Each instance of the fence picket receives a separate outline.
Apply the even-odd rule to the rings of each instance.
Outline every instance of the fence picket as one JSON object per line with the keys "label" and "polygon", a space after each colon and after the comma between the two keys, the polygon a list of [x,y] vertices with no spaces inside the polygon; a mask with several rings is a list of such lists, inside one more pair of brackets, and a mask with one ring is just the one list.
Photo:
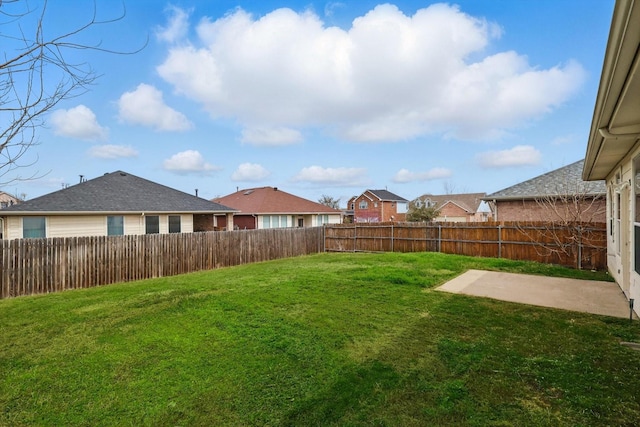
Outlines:
{"label": "fence picket", "polygon": [[114,283],[179,274],[205,269],[211,269],[271,259],[316,253],[322,248],[323,231],[321,227],[313,228],[267,230],[252,230],[197,233],[59,238],[0,240],[0,299],[19,296],[104,285]]}

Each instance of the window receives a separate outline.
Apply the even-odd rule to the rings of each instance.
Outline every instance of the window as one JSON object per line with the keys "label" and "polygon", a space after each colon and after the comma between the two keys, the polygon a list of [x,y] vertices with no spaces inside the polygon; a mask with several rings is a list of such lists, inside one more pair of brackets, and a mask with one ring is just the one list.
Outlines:
{"label": "window", "polygon": [[363,201],[360,201],[359,205],[359,209],[366,209],[368,208],[368,204],[366,200],[361,200]]}
{"label": "window", "polygon": [[107,235],[109,236],[120,235],[124,235],[123,216],[107,216]]}
{"label": "window", "polygon": [[329,216],[327,215],[318,215],[317,221],[317,225],[321,225],[328,224],[329,222]]}
{"label": "window", "polygon": [[181,231],[181,217],[178,215],[170,215],[168,216],[169,228],[169,233],[180,233]]}
{"label": "window", "polygon": [[351,203],[350,208],[352,210],[356,209],[355,208],[355,203]]}
{"label": "window", "polygon": [[151,215],[153,216],[146,216],[145,219],[145,233],[148,234],[158,234],[159,232],[159,216],[155,216]]}
{"label": "window", "polygon": [[620,216],[621,212],[621,195],[619,191],[616,191],[615,205],[614,210],[615,208],[614,232],[614,240],[616,247],[616,253],[620,255],[620,232],[621,220]]}
{"label": "window", "polygon": [[636,272],[640,274],[640,156],[635,158],[633,162],[634,176],[632,181],[633,189],[632,188],[633,193],[634,207],[633,205],[634,213],[634,267]]}
{"label": "window", "polygon": [[271,221],[270,223],[271,217],[267,215],[266,215],[264,216],[263,217],[263,228],[267,229],[270,228],[271,228]]}
{"label": "window", "polygon": [[45,217],[23,217],[23,238],[46,238],[46,224]]}
{"label": "window", "polygon": [[415,207],[419,209],[423,207],[423,202],[419,199],[417,199],[414,203]]}
{"label": "window", "polygon": [[280,218],[280,226],[283,227],[288,227],[288,217],[286,215],[282,215]]}

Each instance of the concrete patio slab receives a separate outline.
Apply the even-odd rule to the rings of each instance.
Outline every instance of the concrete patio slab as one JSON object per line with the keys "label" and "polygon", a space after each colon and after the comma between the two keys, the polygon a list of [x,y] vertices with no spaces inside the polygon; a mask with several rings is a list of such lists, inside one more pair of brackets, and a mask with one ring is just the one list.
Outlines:
{"label": "concrete patio slab", "polygon": [[622,291],[616,283],[611,282],[571,279],[475,270],[470,270],[440,286],[436,290],[490,298],[500,300],[561,309],[625,318],[629,318],[630,312],[629,303]]}

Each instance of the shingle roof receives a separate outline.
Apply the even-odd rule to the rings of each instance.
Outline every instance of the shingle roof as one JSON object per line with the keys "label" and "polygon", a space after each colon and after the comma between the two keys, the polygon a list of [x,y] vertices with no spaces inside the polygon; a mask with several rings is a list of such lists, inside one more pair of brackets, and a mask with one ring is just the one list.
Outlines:
{"label": "shingle roof", "polygon": [[584,195],[604,195],[606,192],[606,187],[604,181],[583,181],[581,177],[584,163],[584,159],[549,172],[512,186],[486,196],[483,200],[489,200],[531,199],[537,197],[579,194]]}
{"label": "shingle roof", "polygon": [[307,214],[316,213],[339,214],[342,212],[329,207],[291,194],[274,187],[266,187],[252,188],[240,190],[225,196],[213,199],[214,202],[222,203],[240,211],[243,214]]}
{"label": "shingle roof", "polygon": [[379,198],[382,201],[408,202],[409,201],[389,191],[385,190],[368,190],[365,192],[368,192]]}
{"label": "shingle roof", "polygon": [[460,194],[436,195],[425,194],[417,198],[423,201],[428,199],[436,203],[436,208],[441,208],[446,204],[450,202],[457,205],[468,213],[474,213],[478,212],[481,203],[486,195],[486,193],[464,193]]}
{"label": "shingle roof", "polygon": [[81,212],[127,212],[216,213],[225,213],[234,212],[232,208],[161,185],[122,171],[116,171],[22,203],[2,210],[2,215],[13,214],[24,212],[58,212],[62,213]]}

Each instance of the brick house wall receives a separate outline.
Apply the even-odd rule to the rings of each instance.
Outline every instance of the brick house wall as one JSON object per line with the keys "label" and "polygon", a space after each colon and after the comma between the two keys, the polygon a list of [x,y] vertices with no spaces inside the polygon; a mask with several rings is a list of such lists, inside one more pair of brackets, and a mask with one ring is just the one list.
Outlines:
{"label": "brick house wall", "polygon": [[440,211],[439,215],[436,219],[436,221],[464,222],[468,221],[469,214],[463,209],[453,203],[446,203]]}
{"label": "brick house wall", "polygon": [[[380,222],[403,221],[407,218],[405,213],[398,214],[397,210],[397,202],[385,201],[371,200],[365,196],[361,196],[356,198],[352,198],[348,203],[349,209],[353,205],[354,217],[354,222]],[[362,201],[367,202],[367,208],[363,209],[359,206]]]}
{"label": "brick house wall", "polygon": [[[193,228],[194,232],[200,232],[213,231],[215,230],[214,223],[214,216],[210,214],[193,214]],[[221,217],[224,218],[224,216]]]}
{"label": "brick house wall", "polygon": [[[496,208],[497,221],[556,221],[561,219],[555,213],[551,211],[551,208],[533,200],[511,200],[509,201],[496,201],[497,210]],[[584,213],[582,220],[594,222],[606,222],[606,200],[602,198],[592,203],[589,201],[582,201],[580,210]],[[570,209],[569,212],[576,212],[573,206],[568,207],[557,205],[557,211],[562,212],[566,209]],[[575,218],[575,213],[568,215]]]}

